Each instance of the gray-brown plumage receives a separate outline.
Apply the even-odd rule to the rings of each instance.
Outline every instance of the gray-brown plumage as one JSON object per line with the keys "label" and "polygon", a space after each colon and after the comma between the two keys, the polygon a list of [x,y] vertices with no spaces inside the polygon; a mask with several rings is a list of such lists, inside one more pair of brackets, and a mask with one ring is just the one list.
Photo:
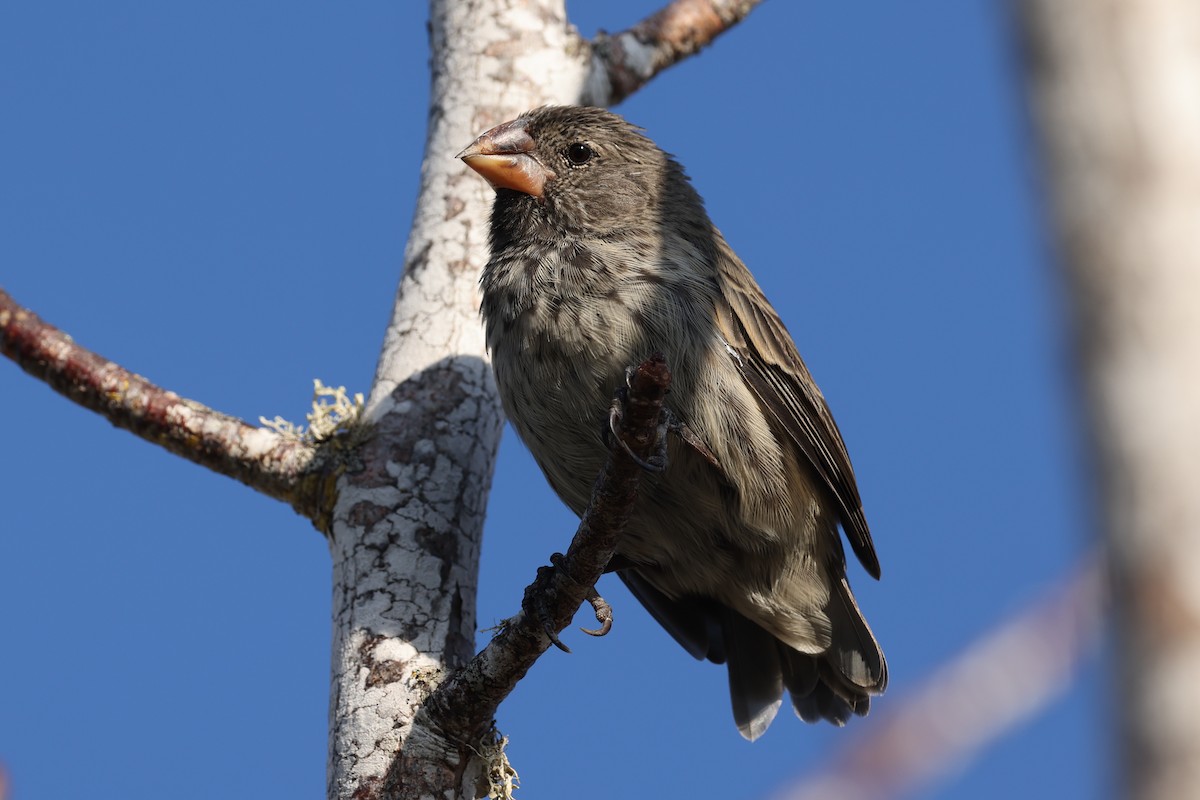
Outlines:
{"label": "gray-brown plumage", "polygon": [[620,116],[597,108],[546,107],[488,131],[460,155],[497,189],[491,222],[491,257],[481,278],[486,335],[505,412],[557,493],[577,513],[582,513],[607,453],[603,432],[613,391],[624,381],[624,370],[656,351],[664,354],[674,376],[667,405],[703,445],[670,436],[668,469],[644,477],[638,503],[618,548],[621,578],[661,624],[695,657],[727,664],[735,721],[744,737],[756,739],[773,720],[786,687],[799,717],[844,724],[852,714],[863,715],[887,682],[886,662],[847,585],[839,523],[867,572],[878,578],[879,567],[845,446],[827,407],[784,326],[750,274],[709,220],[702,202],[678,164]]}

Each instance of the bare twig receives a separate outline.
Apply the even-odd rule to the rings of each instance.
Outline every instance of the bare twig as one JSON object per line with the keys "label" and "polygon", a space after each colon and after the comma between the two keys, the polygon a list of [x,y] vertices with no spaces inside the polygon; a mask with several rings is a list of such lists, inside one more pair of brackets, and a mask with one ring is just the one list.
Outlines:
{"label": "bare twig", "polygon": [[169,451],[292,505],[298,512],[319,523],[328,494],[322,487],[333,478],[312,469],[316,449],[307,443],[218,412],[166,390],[77,344],[72,338],[17,303],[7,292],[0,288],[0,350],[24,370],[78,404],[103,416],[107,421]]}
{"label": "bare twig", "polygon": [[[556,569],[540,569],[538,579],[527,588],[524,609],[537,602],[546,609],[546,617],[524,611],[506,622],[490,643],[462,669],[446,678],[426,701],[415,722],[428,734],[450,742],[475,742],[486,734],[499,705],[552,642],[542,623],[547,622],[555,634],[566,627],[582,603],[595,593],[593,587],[613,557],[617,540],[628,519],[637,496],[637,484],[643,469],[637,461],[650,459],[658,443],[660,414],[663,400],[670,383],[670,372],[662,355],[656,355],[641,364],[632,374],[618,437],[566,555],[555,559]],[[423,768],[421,748],[409,747],[392,765],[386,795],[406,796]]]}
{"label": "bare twig", "polygon": [[629,29],[613,35],[601,33],[592,41],[593,51],[592,75],[589,84],[594,87],[588,101],[603,105],[616,104],[637,90],[660,72],[697,52],[748,15],[761,0],[675,0]]}
{"label": "bare twig", "polygon": [[861,736],[852,738],[822,771],[805,779],[778,795],[776,800],[814,800],[835,797],[839,800],[878,800],[903,796],[970,757],[1034,714],[1061,692],[1081,659],[1091,650],[1103,626],[1103,558],[1091,555],[1066,583],[1018,614],[937,671],[922,687],[864,724]]}

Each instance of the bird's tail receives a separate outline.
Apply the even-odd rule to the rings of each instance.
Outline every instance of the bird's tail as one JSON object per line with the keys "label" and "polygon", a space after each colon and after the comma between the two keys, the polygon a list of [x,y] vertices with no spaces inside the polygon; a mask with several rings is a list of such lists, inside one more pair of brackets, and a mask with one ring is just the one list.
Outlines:
{"label": "bird's tail", "polygon": [[872,696],[881,694],[887,686],[886,659],[855,602],[844,578],[833,586],[826,611],[831,626],[830,647],[816,654],[797,651],[743,615],[710,599],[688,598],[674,600],[664,595],[634,570],[620,572],[623,580],[663,627],[694,657],[727,664],[735,724],[746,739],[754,740],[767,730],[782,704],[783,689],[787,689],[797,716],[808,722],[828,721],[841,727],[854,715],[866,716]]}
{"label": "bird's tail", "polygon": [[834,584],[826,611],[830,621],[831,641],[828,649],[819,655],[803,654],[780,643],[785,655],[782,659],[784,682],[798,716],[808,722],[816,722],[823,719],[839,726],[844,725],[852,715],[865,716],[869,709],[871,697],[883,693],[887,686],[888,676],[886,660],[879,645],[857,605],[844,577]]}

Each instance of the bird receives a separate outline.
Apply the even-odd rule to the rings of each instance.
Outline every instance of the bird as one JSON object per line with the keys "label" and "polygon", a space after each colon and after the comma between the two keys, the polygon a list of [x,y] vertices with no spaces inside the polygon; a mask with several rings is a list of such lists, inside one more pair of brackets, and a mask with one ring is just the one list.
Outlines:
{"label": "bird", "polygon": [[749,271],[712,222],[682,166],[637,127],[610,110],[584,106],[542,106],[486,131],[457,156],[495,188],[489,231],[490,254],[480,278],[483,327],[503,410],[559,498],[581,516],[609,451],[605,435],[611,400],[630,367],[653,353],[663,354],[674,376],[665,405],[687,436],[668,436],[665,470],[646,476],[610,567],[663,628],[693,657],[727,665],[734,720],[741,735],[752,741],[762,735],[777,715],[786,689],[797,717],[843,726],[853,715],[863,716],[888,683],[887,662],[850,589],[840,528],[866,572],[878,580],[881,570],[846,447],[826,402],[784,325]]}

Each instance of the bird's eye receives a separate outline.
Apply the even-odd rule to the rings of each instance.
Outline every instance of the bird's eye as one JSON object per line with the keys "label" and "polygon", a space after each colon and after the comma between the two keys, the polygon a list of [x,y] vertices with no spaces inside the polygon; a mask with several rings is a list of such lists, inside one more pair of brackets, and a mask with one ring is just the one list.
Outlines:
{"label": "bird's eye", "polygon": [[574,166],[580,166],[586,163],[593,157],[594,153],[591,147],[583,143],[573,143],[567,148],[566,155],[570,163]]}

